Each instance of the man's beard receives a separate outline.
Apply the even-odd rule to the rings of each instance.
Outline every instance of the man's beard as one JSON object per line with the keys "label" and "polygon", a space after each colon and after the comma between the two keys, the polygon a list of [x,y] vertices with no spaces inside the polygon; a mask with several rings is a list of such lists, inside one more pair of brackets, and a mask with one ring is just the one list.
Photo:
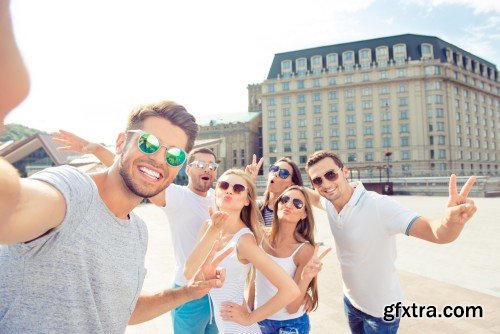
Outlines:
{"label": "man's beard", "polygon": [[149,190],[145,189],[140,189],[140,186],[134,181],[132,176],[127,170],[124,166],[124,160],[123,155],[120,158],[119,173],[128,189],[137,196],[144,198],[149,198],[154,196],[158,194],[166,188],[159,187],[156,189]]}
{"label": "man's beard", "polygon": [[198,180],[195,182],[193,182],[193,187],[196,191],[201,192],[209,192],[207,191],[211,188],[213,181],[212,179],[212,182],[208,182],[205,186],[204,182]]}

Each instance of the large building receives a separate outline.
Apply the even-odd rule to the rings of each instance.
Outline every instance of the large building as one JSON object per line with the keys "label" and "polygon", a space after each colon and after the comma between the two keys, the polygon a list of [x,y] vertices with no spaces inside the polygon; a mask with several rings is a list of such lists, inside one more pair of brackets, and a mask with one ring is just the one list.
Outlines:
{"label": "large building", "polygon": [[266,167],[281,156],[288,156],[303,166],[310,154],[317,150],[324,149],[336,151],[356,174],[352,177],[375,178],[390,172],[391,177],[448,175],[452,171],[459,174],[498,175],[500,160],[500,93],[499,74],[495,65],[436,37],[407,34],[276,54],[266,80],[260,85],[249,85],[249,109],[256,110],[262,105],[263,151]]}

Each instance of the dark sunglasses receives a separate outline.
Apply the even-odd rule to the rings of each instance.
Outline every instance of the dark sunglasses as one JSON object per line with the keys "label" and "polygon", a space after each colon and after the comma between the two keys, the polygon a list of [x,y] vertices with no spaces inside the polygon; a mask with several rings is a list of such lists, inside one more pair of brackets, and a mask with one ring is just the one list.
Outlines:
{"label": "dark sunglasses", "polygon": [[[300,209],[303,208],[304,204],[303,201],[297,198],[295,198],[291,200],[296,209]],[[291,198],[287,195],[285,195],[280,198],[280,202],[283,204],[285,204],[289,202]]]}
{"label": "dark sunglasses", "polygon": [[321,176],[320,176],[313,179],[311,181],[314,186],[321,186],[323,182],[323,177],[329,181],[333,181],[337,180],[339,173],[339,172],[342,168],[341,166],[337,171],[331,170],[327,171],[324,175],[322,178]]}
{"label": "dark sunglasses", "polygon": [[[193,161],[193,162],[189,164],[192,165],[200,169],[204,169],[207,164],[205,161]],[[209,164],[208,162],[208,168],[213,171],[216,171],[219,165],[218,164],[214,162],[210,162]]]}
{"label": "dark sunglasses", "polygon": [[146,154],[153,154],[158,151],[162,147],[166,148],[165,156],[165,160],[167,164],[173,167],[177,167],[183,164],[186,160],[186,153],[183,149],[176,147],[168,147],[161,144],[159,139],[155,135],[145,132],[141,130],[129,130],[126,132],[140,133],[138,140],[138,147],[140,151]]}
{"label": "dark sunglasses", "polygon": [[269,171],[270,173],[274,173],[278,172],[278,176],[283,179],[285,179],[289,177],[290,176],[290,172],[289,171],[285,169],[281,169],[277,166],[275,165],[273,165],[269,167]]}
{"label": "dark sunglasses", "polygon": [[[237,183],[232,185],[232,190],[233,188],[234,193],[238,194],[244,191],[246,188],[244,185],[238,184]],[[230,184],[226,181],[219,181],[217,184],[218,187],[223,190],[227,190],[229,188]]]}

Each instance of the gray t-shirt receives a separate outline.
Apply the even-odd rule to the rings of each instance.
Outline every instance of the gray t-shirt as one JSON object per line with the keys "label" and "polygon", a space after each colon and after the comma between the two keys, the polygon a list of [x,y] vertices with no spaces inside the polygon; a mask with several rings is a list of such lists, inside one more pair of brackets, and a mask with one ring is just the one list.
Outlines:
{"label": "gray t-shirt", "polygon": [[34,241],[6,246],[0,246],[0,333],[124,333],[131,314],[135,307],[145,276],[144,260],[147,247],[147,229],[145,224],[135,213],[130,213],[130,220],[119,219],[110,212],[100,197],[96,185],[89,176],[71,167],[65,166],[47,169],[31,177],[46,182],[52,185],[62,193],[66,201],[67,209],[65,218],[59,226]]}

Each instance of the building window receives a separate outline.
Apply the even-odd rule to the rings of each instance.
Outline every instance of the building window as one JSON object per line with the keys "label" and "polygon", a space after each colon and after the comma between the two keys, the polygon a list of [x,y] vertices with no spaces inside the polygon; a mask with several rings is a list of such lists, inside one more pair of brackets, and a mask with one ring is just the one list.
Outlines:
{"label": "building window", "polygon": [[346,103],[346,111],[353,111],[355,110],[354,105],[354,103],[353,103],[349,102],[351,103]]}
{"label": "building window", "polygon": [[373,127],[371,126],[365,126],[364,129],[364,135],[373,135]]}
{"label": "building window", "polygon": [[356,134],[356,129],[354,128],[347,128],[347,135],[350,136],[355,136]]}
{"label": "building window", "polygon": [[298,122],[298,126],[301,127],[305,127],[306,125],[306,120],[304,119],[299,119]]}
{"label": "building window", "polygon": [[270,129],[274,129],[276,128],[276,124],[275,121],[269,121],[268,124],[268,128]]}
{"label": "building window", "polygon": [[338,141],[331,141],[330,145],[330,149],[333,150],[337,150],[339,149],[339,145]]}
{"label": "building window", "polygon": [[297,101],[298,103],[302,103],[306,102],[306,98],[304,94],[299,94],[297,97]]}
{"label": "building window", "polygon": [[321,93],[314,93],[312,97],[312,100],[315,101],[321,101]]}
{"label": "building window", "polygon": [[356,162],[357,158],[356,157],[356,153],[349,153],[348,158],[348,162]]}
{"label": "building window", "polygon": [[379,88],[379,94],[389,94],[390,90],[389,91],[389,86],[385,85],[381,86]]}
{"label": "building window", "polygon": [[270,133],[269,136],[269,141],[276,141],[276,134],[274,133]]}
{"label": "building window", "polygon": [[299,155],[299,160],[300,164],[306,164],[307,162],[307,156],[301,155],[300,157]]}
{"label": "building window", "polygon": [[410,151],[406,150],[405,151],[401,151],[401,160],[410,160]]}
{"label": "building window", "polygon": [[290,152],[292,151],[291,144],[287,143],[285,144],[284,145],[284,152]]}
{"label": "building window", "polygon": [[400,124],[400,132],[404,133],[409,132],[409,124],[407,123],[402,123],[404,124]]}
{"label": "building window", "polygon": [[299,151],[303,152],[307,151],[307,144],[305,143],[300,143],[299,146]]}
{"label": "building window", "polygon": [[365,149],[366,148],[373,148],[373,140],[371,139],[366,139],[364,142]]}
{"label": "building window", "polygon": [[329,111],[332,112],[338,112],[338,104],[329,104]]}
{"label": "building window", "polygon": [[362,109],[371,109],[372,107],[372,101],[362,101]]}
{"label": "building window", "polygon": [[363,114],[363,120],[366,122],[372,121],[373,120],[372,115],[371,113],[367,113]]}
{"label": "building window", "polygon": [[348,114],[350,115],[346,115],[346,123],[354,123],[355,121],[355,115],[352,115]]}
{"label": "building window", "polygon": [[347,148],[350,149],[355,149],[356,147],[356,141],[352,139],[348,140],[347,141]]}
{"label": "building window", "polygon": [[344,78],[344,82],[347,83],[352,83],[353,81],[353,76],[351,75],[346,75]]}
{"label": "building window", "polygon": [[288,91],[290,89],[289,86],[289,82],[283,82],[282,85],[282,90],[284,91]]}
{"label": "building window", "polygon": [[290,96],[283,96],[282,99],[282,104],[290,104]]}
{"label": "building window", "polygon": [[391,138],[383,138],[382,141],[383,147],[386,148],[390,148],[391,146]]}
{"label": "building window", "polygon": [[317,114],[320,113],[321,113],[321,105],[314,105],[313,108],[313,112]]}
{"label": "building window", "polygon": [[374,161],[374,153],[372,152],[368,152],[366,153],[365,154],[365,158],[364,156],[365,161]]}
{"label": "building window", "polygon": [[306,132],[304,131],[300,131],[299,134],[299,139],[307,139]]}
{"label": "building window", "polygon": [[298,115],[304,115],[306,114],[306,110],[305,107],[298,107]]}
{"label": "building window", "polygon": [[274,117],[275,115],[275,109],[269,109],[268,112],[268,116],[270,117]]}
{"label": "building window", "polygon": [[268,83],[267,88],[268,93],[274,93],[275,91],[275,85],[273,84],[269,84]]}
{"label": "building window", "polygon": [[339,121],[338,120],[338,116],[331,116],[330,119],[330,124],[333,125],[338,125]]}
{"label": "building window", "polygon": [[273,98],[268,98],[268,106],[274,106],[275,104],[275,99]]}
{"label": "building window", "polygon": [[400,138],[401,142],[401,146],[409,146],[409,137],[402,137]]}
{"label": "building window", "polygon": [[385,71],[380,71],[378,74],[379,79],[388,79],[388,71],[383,70]]}
{"label": "building window", "polygon": [[290,116],[291,112],[290,114],[290,108],[283,108],[282,110],[283,116]]}
{"label": "building window", "polygon": [[338,99],[338,96],[337,91],[329,91],[328,95],[329,99]]}
{"label": "building window", "polygon": [[322,150],[322,143],[320,142],[315,142],[314,145],[316,151],[321,150]]}
{"label": "building window", "polygon": [[305,81],[303,80],[297,80],[297,89],[304,89],[305,87]]}
{"label": "building window", "polygon": [[290,128],[291,126],[291,121],[289,120],[284,120],[283,125],[284,128]]}
{"label": "building window", "polygon": [[408,111],[406,110],[403,110],[399,111],[399,119],[402,120],[407,120],[408,118]]}
{"label": "building window", "polygon": [[339,137],[339,130],[335,128],[331,128],[333,129],[330,129],[330,136],[333,137]]}
{"label": "building window", "polygon": [[328,80],[328,85],[331,86],[336,85],[336,77],[329,77]]}

